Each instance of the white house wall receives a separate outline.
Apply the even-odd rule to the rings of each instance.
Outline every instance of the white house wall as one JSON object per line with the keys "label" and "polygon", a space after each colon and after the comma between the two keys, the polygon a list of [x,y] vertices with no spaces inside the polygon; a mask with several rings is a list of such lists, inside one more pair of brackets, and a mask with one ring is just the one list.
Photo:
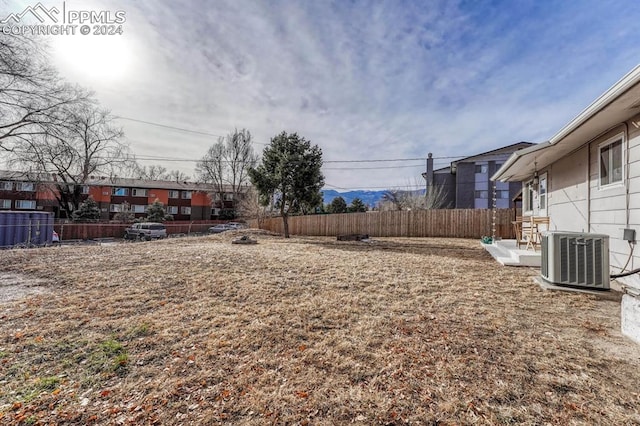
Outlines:
{"label": "white house wall", "polygon": [[[623,239],[623,232],[625,228],[635,228],[640,239],[640,132],[628,122],[629,126],[621,125],[591,142],[589,146],[591,151],[590,172],[590,232],[606,234],[610,236],[610,265],[612,274],[619,273],[629,258],[630,250],[629,243]],[[599,188],[599,147],[601,143],[621,133],[625,134],[625,150],[623,154],[625,165],[623,184],[604,188]],[[640,266],[640,250],[636,250],[627,269],[634,269]],[[635,281],[638,277],[631,277],[626,281]]]}
{"label": "white house wall", "polygon": [[[545,170],[540,170],[540,174],[548,172],[548,208],[547,213],[551,219],[550,229],[564,231],[602,233],[610,236],[610,265],[612,274],[619,273],[629,257],[630,251],[629,243],[623,239],[623,230],[627,228],[636,229],[636,238],[640,242],[640,114],[631,120],[616,127],[591,141],[582,148],[556,161]],[[599,146],[603,142],[621,133],[625,134],[625,149],[624,153],[625,173],[623,184],[606,188],[599,188]],[[640,243],[628,265],[627,270],[640,268]],[[622,280],[629,284],[640,288],[640,277],[635,275]],[[537,193],[533,204],[537,207],[538,202]],[[539,214],[535,208],[534,214]]]}
{"label": "white house wall", "polygon": [[[640,125],[640,115],[638,115],[628,122],[628,136],[629,140],[628,157],[628,165],[627,169],[629,173],[628,185],[629,189],[629,228],[635,229],[636,233],[636,239],[640,240],[640,130],[634,123]],[[629,265],[627,269],[633,269],[640,268],[640,249],[636,249]],[[625,279],[628,284],[632,284],[636,287],[640,287],[640,279],[636,274]]]}
{"label": "white house wall", "polygon": [[588,231],[588,201],[587,178],[588,148],[585,147],[555,162],[548,170],[547,192],[548,196],[548,208],[547,213],[551,220],[550,229],[564,231],[584,232]]}

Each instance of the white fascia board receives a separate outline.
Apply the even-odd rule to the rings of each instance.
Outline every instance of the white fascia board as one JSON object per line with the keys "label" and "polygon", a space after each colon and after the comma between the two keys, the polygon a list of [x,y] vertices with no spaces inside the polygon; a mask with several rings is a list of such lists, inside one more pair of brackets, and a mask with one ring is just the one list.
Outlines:
{"label": "white fascia board", "polygon": [[640,64],[635,67],[581,112],[576,117],[557,132],[549,141],[553,146],[579,127],[596,114],[640,81]]}
{"label": "white fascia board", "polygon": [[514,152],[495,174],[490,178],[493,181],[500,181],[504,182],[515,173],[513,173],[509,176],[505,176],[508,170],[513,166],[515,166],[519,159],[522,158],[527,157],[534,153],[551,146],[550,142],[548,141]]}

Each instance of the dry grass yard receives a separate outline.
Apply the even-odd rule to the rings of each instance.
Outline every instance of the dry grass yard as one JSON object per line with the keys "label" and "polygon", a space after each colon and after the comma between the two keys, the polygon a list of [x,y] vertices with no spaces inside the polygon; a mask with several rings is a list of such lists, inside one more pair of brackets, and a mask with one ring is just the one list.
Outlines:
{"label": "dry grass yard", "polygon": [[239,424],[243,425],[288,424],[331,425],[340,424],[604,424],[609,425],[640,424],[640,349],[620,336],[619,302],[582,294],[543,291],[530,280],[535,270],[499,267],[475,240],[435,239],[377,239],[371,243],[337,242],[330,238],[281,238],[257,233],[259,245],[231,245],[231,234],[109,246],[64,247],[0,252],[0,275],[20,277],[15,287],[12,279],[0,280],[0,386],[0,424]]}

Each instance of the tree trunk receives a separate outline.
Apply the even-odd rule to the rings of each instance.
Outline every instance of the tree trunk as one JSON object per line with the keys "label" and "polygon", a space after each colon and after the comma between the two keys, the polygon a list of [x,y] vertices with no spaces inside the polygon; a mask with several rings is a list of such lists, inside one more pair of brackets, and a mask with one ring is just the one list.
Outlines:
{"label": "tree trunk", "polygon": [[283,220],[284,236],[286,238],[290,238],[289,234],[288,221],[288,216],[287,214],[283,214],[282,216]]}
{"label": "tree trunk", "polygon": [[285,208],[286,202],[286,197],[284,191],[282,193],[282,200],[280,200],[280,212],[283,219],[284,236],[285,238],[289,238],[288,217],[288,209]]}

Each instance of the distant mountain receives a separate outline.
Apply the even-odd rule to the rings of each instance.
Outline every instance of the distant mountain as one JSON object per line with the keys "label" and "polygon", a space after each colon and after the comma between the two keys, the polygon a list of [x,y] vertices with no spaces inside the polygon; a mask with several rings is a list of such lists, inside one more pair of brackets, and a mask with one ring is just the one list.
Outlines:
{"label": "distant mountain", "polygon": [[326,189],[322,191],[323,193],[323,199],[325,205],[330,203],[335,198],[341,196],[346,202],[348,206],[354,200],[352,199],[358,198],[362,200],[364,204],[370,207],[376,206],[378,202],[381,198],[385,191],[384,190],[376,191],[368,191],[360,190],[344,192],[340,192],[333,190],[326,190]]}
{"label": "distant mountain", "polygon": [[[369,206],[371,208],[376,206],[381,199],[386,190],[372,191],[358,190],[343,192],[339,192],[334,190],[326,189],[322,191],[323,193],[323,201],[325,205],[330,203],[335,197],[341,196],[346,201],[347,205],[351,204],[353,199],[358,198],[362,200],[364,204]],[[424,190],[417,190],[411,192],[424,193]]]}

